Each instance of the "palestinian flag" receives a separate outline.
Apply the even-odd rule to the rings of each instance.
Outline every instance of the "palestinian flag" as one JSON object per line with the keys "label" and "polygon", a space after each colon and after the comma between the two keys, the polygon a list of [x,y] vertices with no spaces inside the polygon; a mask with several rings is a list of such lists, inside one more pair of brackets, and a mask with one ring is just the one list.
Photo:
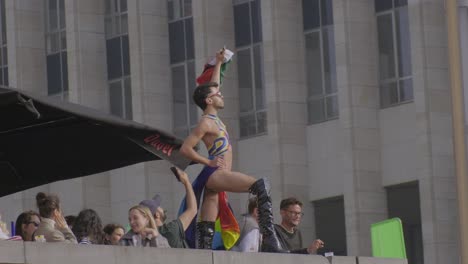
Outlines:
{"label": "palestinian flag", "polygon": [[[209,62],[209,63],[205,64],[203,72],[196,80],[198,86],[202,84],[210,81],[213,74],[215,63],[216,65],[216,57]],[[220,83],[222,83],[223,77],[228,65],[232,60],[232,58],[234,54],[233,52],[227,49],[225,49],[224,54],[224,61],[222,65],[221,64],[220,75]]]}

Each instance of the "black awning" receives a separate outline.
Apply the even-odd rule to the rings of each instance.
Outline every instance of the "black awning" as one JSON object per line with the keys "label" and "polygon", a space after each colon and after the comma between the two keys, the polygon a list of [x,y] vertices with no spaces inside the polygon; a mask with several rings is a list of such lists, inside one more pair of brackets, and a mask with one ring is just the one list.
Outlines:
{"label": "black awning", "polygon": [[189,165],[190,161],[184,158],[179,152],[182,140],[166,132],[131,121],[120,119],[79,105],[38,96],[14,89],[0,88],[0,174],[1,180],[0,197],[47,183],[89,175],[146,161],[164,159],[183,169]]}

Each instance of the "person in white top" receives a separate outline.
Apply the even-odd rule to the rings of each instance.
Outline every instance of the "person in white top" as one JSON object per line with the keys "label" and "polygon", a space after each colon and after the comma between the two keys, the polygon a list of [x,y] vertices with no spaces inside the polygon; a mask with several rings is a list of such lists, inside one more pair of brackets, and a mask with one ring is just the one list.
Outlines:
{"label": "person in white top", "polygon": [[248,213],[244,215],[244,220],[242,225],[240,237],[238,241],[235,246],[231,249],[232,251],[245,252],[259,252],[261,244],[261,236],[258,223],[258,214],[257,199],[258,198],[254,197],[249,199],[248,208]]}

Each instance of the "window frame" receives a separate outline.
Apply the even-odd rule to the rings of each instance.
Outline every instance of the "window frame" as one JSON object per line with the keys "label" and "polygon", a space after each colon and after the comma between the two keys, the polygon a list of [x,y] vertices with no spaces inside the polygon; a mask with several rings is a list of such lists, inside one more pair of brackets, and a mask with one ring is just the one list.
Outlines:
{"label": "window frame", "polygon": [[[250,61],[251,91],[250,96],[252,100],[252,110],[241,112],[241,105],[242,96],[240,92],[241,88],[239,83],[239,139],[242,140],[264,135],[268,135],[268,120],[266,94],[265,84],[264,67],[263,36],[263,32],[261,16],[258,19],[258,28],[259,38],[256,42],[254,34],[255,31],[253,23],[253,10],[252,5],[257,1],[260,14],[261,14],[261,1],[257,0],[233,0],[233,12],[235,16],[234,8],[239,5],[248,4],[249,21],[250,43],[237,46],[236,42],[236,49],[237,53],[248,50],[249,51]],[[251,134],[249,133],[243,135],[242,118],[254,117],[255,132]],[[260,87],[257,87],[257,79],[261,79],[261,87],[263,99],[263,107],[260,108],[257,103],[257,91]],[[259,115],[263,114],[265,115],[265,122],[264,131],[261,131]],[[257,64],[255,60],[255,48],[259,48],[259,59]],[[256,67],[260,67],[260,71],[258,75],[256,72]],[[237,64],[238,69],[242,66],[237,63]],[[234,16],[234,24],[235,22],[235,18]]]}
{"label": "window frame", "polygon": [[[310,63],[306,57],[305,66],[305,72],[307,88],[307,124],[312,125],[334,120],[339,119],[338,87],[335,87],[336,90],[332,92],[327,92],[325,68],[325,63],[324,32],[329,31],[335,33],[334,22],[334,17],[332,12],[333,19],[332,20],[333,23],[324,25],[322,19],[323,14],[322,3],[323,0],[316,0],[318,3],[318,11],[319,17],[318,19],[319,25],[315,27],[305,29],[305,20],[303,17],[303,25],[304,43],[307,43],[307,38],[315,33],[318,33],[319,37],[320,60],[321,94],[312,94],[312,85],[307,78],[308,72],[311,68]],[[314,102],[321,102],[321,106],[323,114],[320,119],[314,120],[309,110],[315,105]],[[328,110],[328,99],[336,97],[337,106],[336,109],[336,115],[329,115]],[[336,51],[335,44],[330,44],[329,42],[330,47],[328,47],[333,49],[334,65],[335,78],[334,82],[337,83],[336,58]],[[307,45],[305,45],[305,51],[307,54]],[[325,0],[329,2],[333,0]],[[332,40],[335,40],[334,35]],[[329,58],[331,53],[328,53]]]}
{"label": "window frame", "polygon": [[[118,39],[120,46],[119,54],[120,56],[120,76],[111,78],[107,72],[107,80],[109,96],[108,97],[109,112],[114,115],[121,117],[125,119],[132,120],[133,116],[132,88],[131,81],[130,49],[128,44],[128,51],[129,52],[124,51],[124,41],[127,37],[129,45],[130,42],[128,34],[128,2],[127,0],[105,0],[105,14],[104,18],[105,28],[106,56],[109,56],[109,51],[107,47],[109,42]],[[120,103],[121,107],[121,114],[113,112],[112,113],[111,86],[117,83],[120,83],[120,90],[122,98]],[[128,53],[128,74],[124,73],[126,68],[124,54]],[[123,12],[121,9],[123,1],[125,1],[125,6],[127,7]],[[118,20],[118,31],[115,27]],[[126,17],[126,20],[123,20],[122,17]],[[126,21],[126,26],[125,24],[121,21]],[[128,82],[128,87],[126,86],[126,82]],[[106,63],[108,64],[108,58]]]}
{"label": "window frame", "polygon": [[[377,12],[375,12],[376,22],[378,26],[378,18],[387,15],[391,15],[392,24],[392,33],[393,55],[394,63],[393,67],[394,73],[394,77],[383,79],[382,80],[380,71],[381,67],[380,54],[380,49],[379,45],[377,46],[378,50],[379,69],[378,73],[379,89],[379,105],[380,109],[384,109],[393,107],[405,104],[414,102],[414,89],[412,80],[413,78],[412,63],[411,56],[409,59],[409,68],[411,69],[411,73],[406,76],[400,76],[400,66],[401,58],[399,58],[399,47],[397,37],[397,29],[396,12],[402,9],[408,9],[407,3],[406,5],[395,6],[395,2],[396,1],[392,0],[392,8]],[[388,103],[388,105],[383,105],[383,95],[382,91],[384,86],[395,83],[396,87],[397,101]],[[400,82],[410,80],[411,80],[412,92],[412,98],[407,100],[402,100],[401,95]],[[380,40],[379,32],[377,26],[377,44]],[[410,34],[408,34],[408,46],[411,48]],[[409,22],[405,26],[409,27]],[[391,98],[387,98],[389,102]],[[409,20],[409,14],[408,17]]]}
{"label": "window frame", "polygon": [[[196,106],[192,99],[191,92],[191,88],[196,85],[195,78],[196,78],[195,65],[195,50],[193,14],[193,1],[189,0],[167,0],[168,28],[170,32],[170,25],[182,21],[183,28],[182,37],[183,35],[184,56],[184,60],[176,61],[173,62],[172,54],[170,49],[169,56],[169,63],[171,71],[171,89],[173,92],[172,103],[173,101],[173,118],[175,118],[177,109],[176,108],[176,100],[174,90],[174,80],[173,71],[175,68],[183,66],[185,83],[183,88],[185,97],[185,113],[186,121],[185,125],[178,126],[175,121],[173,124],[173,132],[180,137],[185,137],[189,135],[192,129],[196,127],[198,123],[198,106]],[[178,12],[180,12],[180,16],[171,18],[169,7],[169,2],[176,2],[180,3]],[[192,37],[190,45],[188,45],[188,33],[187,24],[190,20],[192,24],[192,31],[191,33]],[[189,58],[189,49],[193,46],[193,58]],[[188,2],[190,6],[190,12],[188,15],[185,9]],[[197,118],[191,116],[193,111],[196,111]],[[190,76],[190,67],[192,67],[193,76]]]}
{"label": "window frame", "polygon": [[[49,96],[58,98],[62,100],[68,100],[69,96],[69,91],[68,76],[65,76],[68,72],[67,44],[66,35],[66,25],[65,0],[46,0],[45,3],[45,30],[46,28],[45,37],[46,57],[58,55],[59,56],[60,80],[59,92],[51,93],[51,89],[49,86],[50,80],[47,78],[48,85],[47,92]],[[54,11],[57,21],[56,28],[50,28],[51,15],[54,15],[50,11]],[[56,5],[56,10],[51,10],[49,5],[53,1]],[[63,63],[65,58],[67,63]]]}

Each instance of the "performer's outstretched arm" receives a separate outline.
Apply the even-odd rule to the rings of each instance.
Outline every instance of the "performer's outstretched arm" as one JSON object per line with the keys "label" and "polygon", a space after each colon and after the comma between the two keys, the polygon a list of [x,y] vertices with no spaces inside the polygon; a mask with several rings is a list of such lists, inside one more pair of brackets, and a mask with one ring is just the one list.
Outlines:
{"label": "performer's outstretched arm", "polygon": [[218,89],[220,89],[220,69],[222,64],[224,60],[224,48],[217,52],[216,55],[216,64],[213,71],[212,77],[210,81],[218,84]]}

